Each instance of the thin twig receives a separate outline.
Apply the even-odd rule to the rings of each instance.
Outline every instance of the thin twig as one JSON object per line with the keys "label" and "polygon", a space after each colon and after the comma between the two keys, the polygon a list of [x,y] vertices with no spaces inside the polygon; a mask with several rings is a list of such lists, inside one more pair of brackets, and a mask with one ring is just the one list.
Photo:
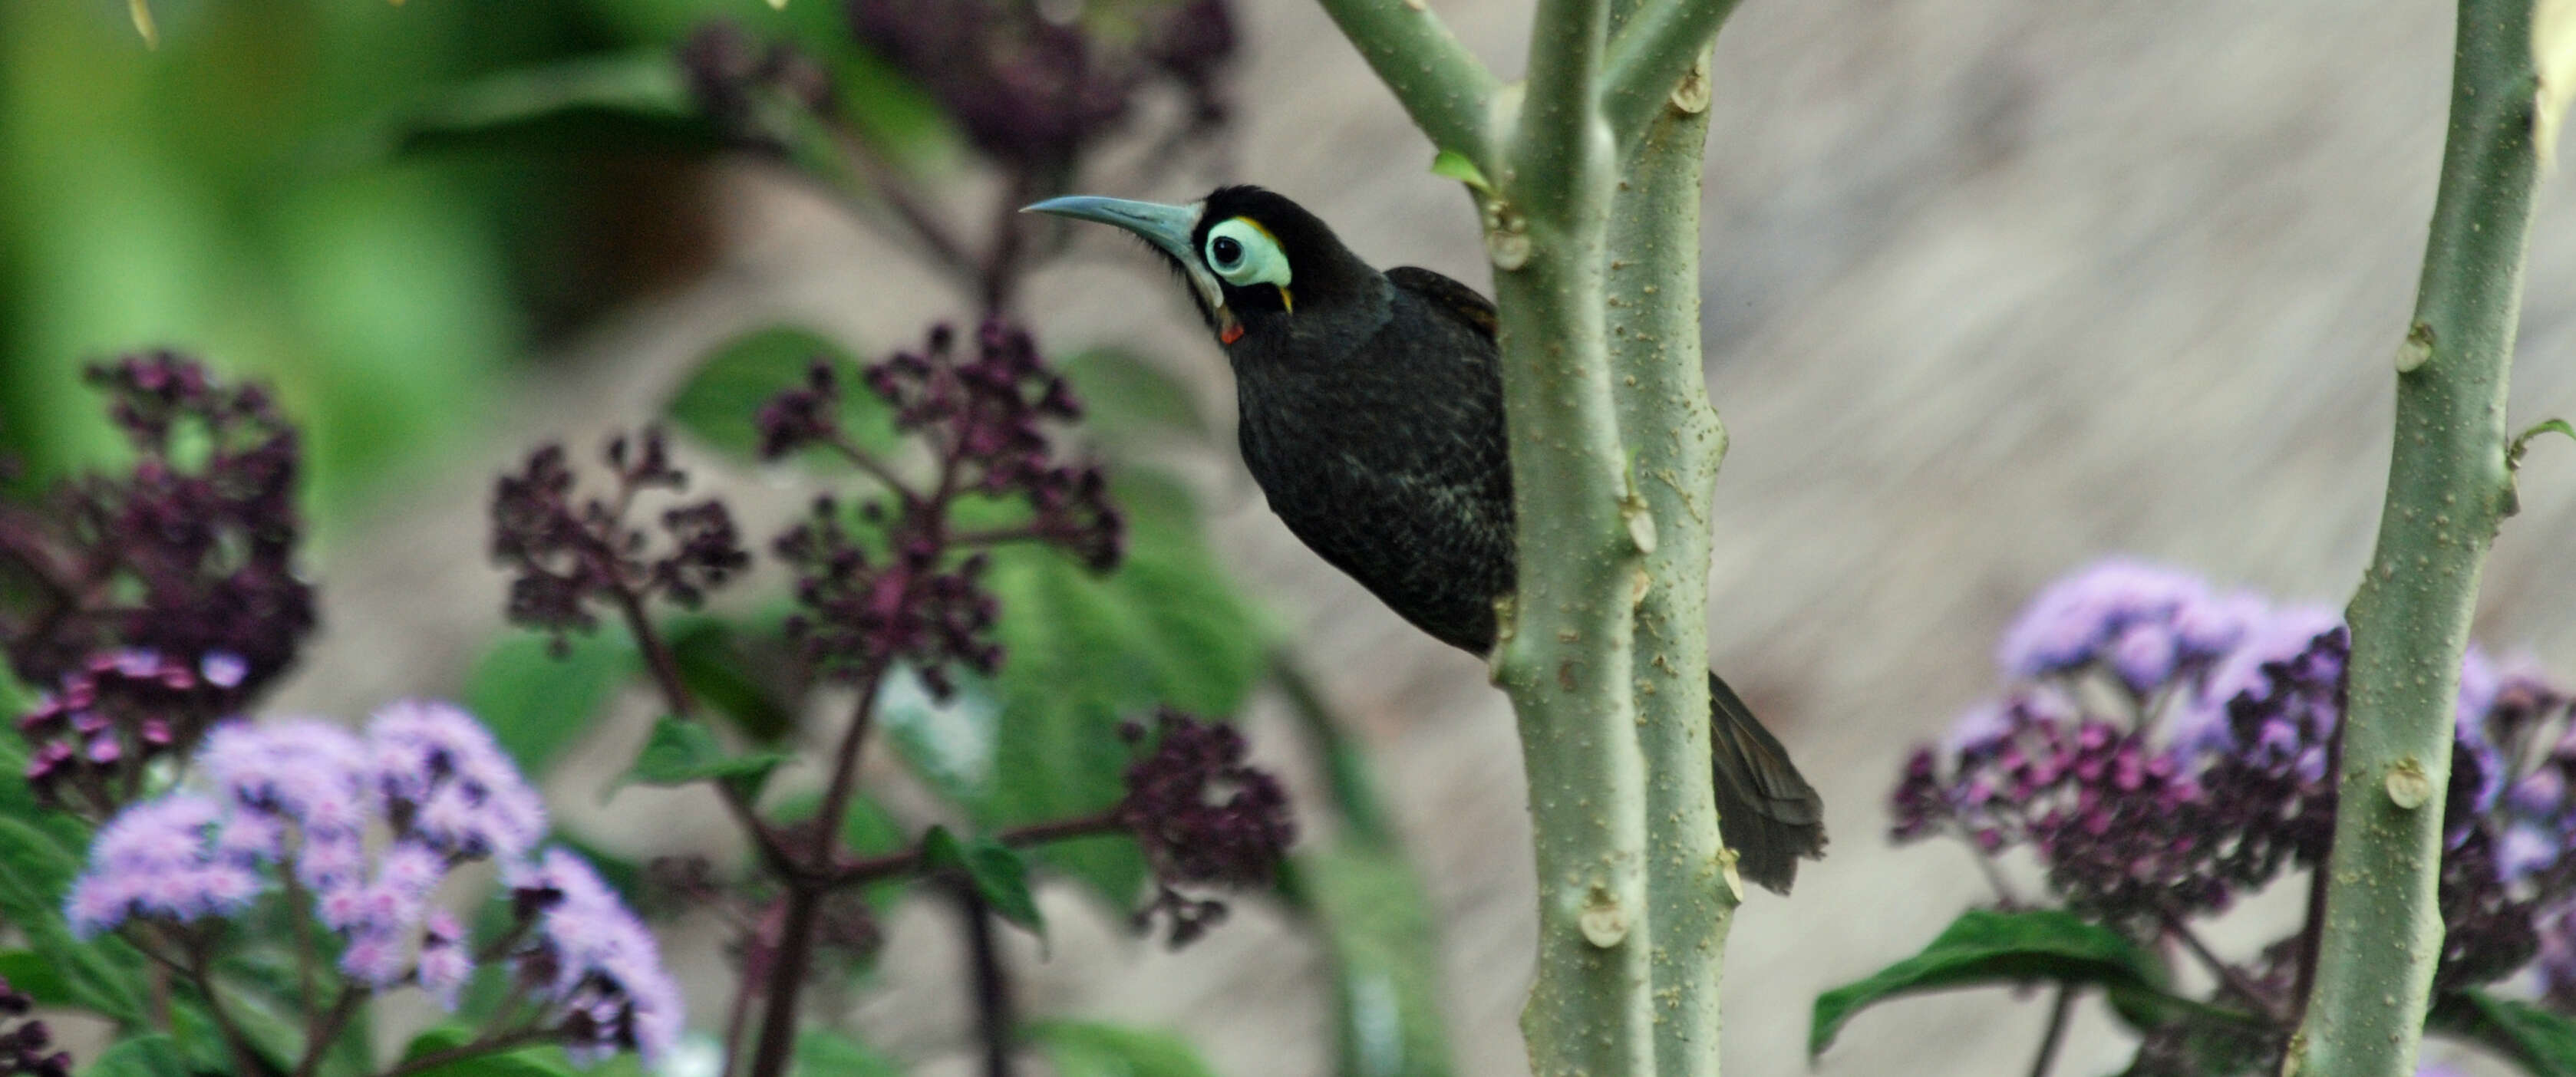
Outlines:
{"label": "thin twig", "polygon": [[[1058,841],[1120,833],[1125,830],[1125,822],[1113,811],[1099,814],[1030,825],[1001,832],[992,839],[1010,847],[1019,848]],[[915,848],[847,863],[833,870],[824,885],[835,889],[881,881],[915,873],[923,867],[924,850]]]}
{"label": "thin twig", "polygon": [[317,1072],[326,1052],[365,997],[365,991],[357,984],[352,982],[345,985],[329,1011],[322,1015],[309,1032],[306,1050],[294,1072],[294,1077],[310,1077]]}
{"label": "thin twig", "polygon": [[2031,1077],[2049,1077],[2063,1040],[2077,993],[2074,984],[2065,984],[2058,988],[2045,1031],[2030,1072]]}
{"label": "thin twig", "polygon": [[[651,677],[674,715],[691,721],[699,718],[698,708],[679,671],[675,657],[643,609],[641,597],[629,588],[618,586],[611,591],[630,634],[645,657]],[[794,863],[774,829],[759,817],[745,795],[728,781],[718,780],[711,782],[729,812],[752,839],[764,861],[774,872],[785,873]]]}
{"label": "thin twig", "polygon": [[1012,1055],[1016,1037],[1016,1021],[1010,981],[999,948],[991,910],[971,883],[961,882],[951,888],[966,931],[969,961],[973,977],[973,998],[977,1015],[977,1026],[985,1057],[984,1077],[1010,1077],[1013,1071]]}
{"label": "thin twig", "polygon": [[2159,910],[2159,916],[2167,933],[2180,941],[2220,982],[2225,989],[2255,1007],[2264,1017],[2277,1024],[2285,1022],[2285,1018],[2277,1002],[2265,994],[2237,968],[2221,959],[2199,938],[2181,918],[2169,910]]}

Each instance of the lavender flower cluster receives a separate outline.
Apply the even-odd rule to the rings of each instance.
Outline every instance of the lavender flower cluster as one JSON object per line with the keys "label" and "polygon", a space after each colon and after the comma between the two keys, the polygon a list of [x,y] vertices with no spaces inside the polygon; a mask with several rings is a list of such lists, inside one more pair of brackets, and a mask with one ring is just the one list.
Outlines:
{"label": "lavender flower cluster", "polygon": [[677,1040],[682,1014],[677,988],[662,969],[650,934],[576,857],[555,849],[532,861],[547,829],[542,801],[477,721],[444,703],[404,702],[380,710],[360,736],[321,721],[229,722],[212,729],[194,762],[206,788],[175,791],[129,807],[100,831],[65,905],[66,920],[83,937],[145,922],[185,934],[209,921],[242,918],[261,898],[284,892],[339,944],[337,968],[351,984],[374,990],[417,985],[452,1009],[476,964],[467,931],[436,897],[460,866],[487,860],[500,862],[520,923],[496,950],[543,1013],[529,1025],[586,1059],[625,1049],[655,1057]]}
{"label": "lavender flower cluster", "polygon": [[1141,928],[1160,916],[1170,921],[1169,944],[1176,948],[1194,941],[1223,918],[1227,909],[1220,900],[1186,897],[1177,887],[1251,888],[1268,884],[1296,835],[1286,791],[1273,775],[1244,763],[1249,745],[1233,725],[1201,722],[1167,708],[1158,713],[1153,730],[1131,722],[1121,733],[1132,744],[1152,739],[1152,748],[1130,765],[1125,776],[1127,793],[1115,812],[1116,819],[1139,841],[1157,878],[1158,896],[1135,916]]}
{"label": "lavender flower cluster", "polygon": [[[2042,592],[2005,634],[1996,659],[2011,689],[1963,716],[1943,743],[1914,751],[1891,798],[1899,842],[1946,834],[1967,840],[1984,856],[2027,848],[2067,906],[2115,924],[2168,925],[2219,911],[2293,867],[2314,868],[2328,853],[2335,799],[2334,752],[2344,701],[2348,635],[2332,609],[2277,605],[2249,592],[2223,592],[2182,571],[2117,559],[2081,570]],[[2570,725],[2571,699],[2525,663],[2499,664],[2473,647],[2461,676],[2441,891],[2449,935],[2439,977],[2445,988],[2495,981],[2533,963],[2544,993],[2567,1003],[2576,995],[2576,797],[2576,728]],[[2287,987],[2295,947],[2273,946],[2248,979]]]}
{"label": "lavender flower cluster", "polygon": [[294,568],[303,526],[294,498],[302,458],[299,437],[258,384],[226,384],[193,360],[166,351],[136,354],[90,368],[86,379],[107,396],[109,415],[135,457],[129,472],[87,476],[58,486],[42,510],[0,507],[0,593],[28,595],[24,608],[0,611],[0,646],[17,676],[48,693],[35,712],[19,717],[33,754],[29,777],[54,804],[100,817],[131,796],[143,767],[164,751],[186,751],[209,721],[234,712],[290,665],[316,620],[311,589]]}
{"label": "lavender flower cluster", "polygon": [[[839,502],[821,499],[809,520],[778,538],[774,550],[798,572],[797,597],[804,610],[788,627],[817,668],[847,673],[911,662],[936,696],[949,693],[951,664],[990,674],[999,665],[1002,650],[988,638],[998,605],[979,583],[987,561],[980,551],[952,560],[953,549],[1005,539],[1030,539],[1066,549],[1096,571],[1115,567],[1124,552],[1124,519],[1108,498],[1105,476],[1098,467],[1057,463],[1047,425],[1079,417],[1080,408],[1064,381],[1041,360],[1029,335],[996,317],[978,327],[972,358],[960,357],[956,333],[944,326],[934,329],[924,351],[898,353],[864,372],[868,389],[894,407],[896,428],[924,440],[936,456],[936,487],[926,492],[896,484],[897,505],[869,502],[859,512],[883,531],[876,548],[845,527]],[[772,458],[816,444],[835,446],[883,475],[886,469],[853,445],[839,423],[841,386],[829,363],[816,363],[806,384],[774,397],[757,416],[764,453]],[[1028,520],[1001,533],[961,533],[951,517],[956,498],[969,493],[1026,505]]]}

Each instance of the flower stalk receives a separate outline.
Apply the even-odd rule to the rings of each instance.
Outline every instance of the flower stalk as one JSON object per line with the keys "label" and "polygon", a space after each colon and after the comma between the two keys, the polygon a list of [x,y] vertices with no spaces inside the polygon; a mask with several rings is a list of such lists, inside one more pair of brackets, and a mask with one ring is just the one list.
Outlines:
{"label": "flower stalk", "polygon": [[2506,397],[2533,189],[2541,171],[2542,85],[2535,56],[2533,0],[2460,0],[2449,131],[2414,317],[2399,352],[2396,419],[2387,495],[2374,556],[2349,610],[2353,644],[2349,711],[2338,779],[2340,793],[2313,992],[2284,1071],[2358,1077],[2402,1077],[2413,1072],[2444,933],[2437,896],[2455,700],[2482,567],[2511,495],[2507,457]]}

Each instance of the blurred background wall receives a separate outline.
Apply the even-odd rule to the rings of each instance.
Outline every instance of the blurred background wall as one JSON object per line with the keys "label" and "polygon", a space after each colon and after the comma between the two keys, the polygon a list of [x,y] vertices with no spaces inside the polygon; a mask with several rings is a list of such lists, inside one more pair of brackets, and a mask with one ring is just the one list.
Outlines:
{"label": "blurred background wall", "polygon": [[[2385,466],[2392,358],[2410,300],[2441,139],[2451,8],[2430,0],[2117,3],[1980,0],[1752,0],[1720,38],[1705,206],[1709,379],[1734,441],[1718,490],[1711,614],[1716,663],[1781,733],[1827,794],[1835,845],[1789,900],[1752,897],[1731,940],[1726,1067],[1738,1075],[1800,1074],[1812,996],[1914,949],[1984,889],[1956,847],[1888,847],[1882,801],[1904,752],[1990,686],[1992,638],[2036,586],[2097,554],[2132,552],[2289,597],[2339,602],[2367,556]],[[178,343],[275,380],[315,433],[326,631],[281,706],[352,715],[393,694],[449,692],[498,624],[499,578],[480,557],[489,476],[539,437],[587,439],[648,417],[698,354],[733,333],[792,316],[881,351],[970,308],[878,232],[764,170],[620,154],[391,156],[371,122],[443,84],[545,57],[669,46],[700,17],[770,18],[751,0],[201,0],[158,4],[163,45],[147,53],[108,0],[0,4],[0,442],[41,478],[102,452],[76,364],[138,344]],[[1438,901],[1460,1073],[1514,1074],[1532,914],[1521,777],[1507,708],[1474,661],[1421,638],[1305,551],[1269,515],[1229,450],[1179,460],[1215,509],[1215,540],[1380,753],[1399,819]],[[1426,170],[1430,150],[1317,10],[1300,0],[1245,0],[1234,129],[1221,154],[1107,193],[1185,201],[1221,180],[1262,182],[1311,206],[1372,262],[1426,264],[1483,287],[1489,280],[1465,200]],[[1029,1011],[1113,1016],[1182,1028],[1227,1075],[1320,1074],[1331,1049],[1316,946],[1249,903],[1209,941],[1167,956],[1066,892],[1047,895],[1060,925],[1049,952],[1018,946]],[[1182,297],[1135,249],[1097,236],[1035,282],[1024,306],[1050,350],[1137,341],[1231,423],[1231,382]],[[2576,452],[2542,443],[2488,573],[2479,637],[2576,671]],[[1923,998],[1862,1017],[1815,1072],[1985,1074],[2024,1068],[2045,1009],[1988,994]],[[889,922],[894,960],[851,1005],[877,1039],[936,1073],[965,1073],[969,1049],[946,914],[909,908]],[[2576,412],[2576,222],[2562,178],[2545,189],[2532,241],[2514,420]],[[722,823],[678,795],[597,823],[634,853],[719,841]],[[1441,0],[1433,5],[1498,70],[1517,71],[1527,3]],[[2127,1052],[2109,1020],[2088,1011],[2060,1072],[2108,1072]],[[933,154],[924,164],[970,202],[982,181],[967,163]],[[568,815],[596,800],[596,775],[557,778]],[[2260,905],[2241,914],[2251,940],[2292,914]],[[597,754],[622,761],[630,731],[601,733]]]}

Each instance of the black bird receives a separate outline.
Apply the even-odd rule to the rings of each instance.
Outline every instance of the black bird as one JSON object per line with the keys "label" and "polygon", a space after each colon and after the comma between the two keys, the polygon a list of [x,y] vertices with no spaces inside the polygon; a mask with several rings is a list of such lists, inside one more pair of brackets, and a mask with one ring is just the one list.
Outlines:
{"label": "black bird", "polygon": [[[1381,273],[1350,252],[1321,220],[1284,197],[1255,186],[1227,186],[1186,207],[1078,195],[1037,203],[1030,211],[1115,225],[1140,236],[1174,263],[1226,353],[1238,381],[1240,452],[1271,506],[1298,537],[1416,626],[1447,643],[1483,656],[1497,641],[1496,600],[1516,586],[1514,514],[1494,305],[1473,289],[1431,270],[1404,266]],[[1714,771],[1722,833],[1744,877],[1785,894],[1801,857],[1820,857],[1825,841],[1820,797],[1738,697],[1712,673]]]}

